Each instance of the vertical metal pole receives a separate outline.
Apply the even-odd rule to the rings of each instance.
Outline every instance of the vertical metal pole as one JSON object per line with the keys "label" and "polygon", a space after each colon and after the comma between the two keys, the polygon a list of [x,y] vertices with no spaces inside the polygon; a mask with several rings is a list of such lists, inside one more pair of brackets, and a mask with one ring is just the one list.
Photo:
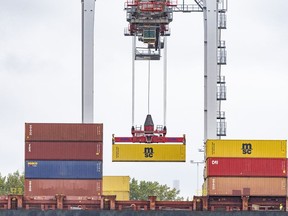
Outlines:
{"label": "vertical metal pole", "polygon": [[134,118],[135,112],[134,114],[135,108],[135,60],[136,44],[136,35],[134,35],[132,41],[132,126],[134,126]]}
{"label": "vertical metal pole", "polygon": [[93,108],[94,102],[94,62],[93,64],[94,58],[94,28],[95,0],[81,0],[82,6],[82,123],[93,123],[94,119],[93,113],[94,106]]}
{"label": "vertical metal pole", "polygon": [[150,69],[150,60],[148,60],[148,114],[150,114],[150,74],[151,76]]}
{"label": "vertical metal pole", "polygon": [[204,129],[204,140],[211,139],[217,139],[217,55],[218,47],[217,49],[218,39],[218,0],[204,0],[204,6],[203,10],[204,20],[204,69]]}
{"label": "vertical metal pole", "polygon": [[166,116],[167,112],[166,114],[167,100],[167,38],[165,35],[164,40],[164,57],[163,59],[164,65],[163,69],[164,67],[163,84],[163,116],[164,114],[163,119],[163,125],[166,126]]}
{"label": "vertical metal pole", "polygon": [[199,162],[197,162],[197,196],[199,196]]}
{"label": "vertical metal pole", "polygon": [[197,180],[196,178],[197,186],[197,190],[196,188],[197,192],[198,193],[196,193],[198,197],[199,193],[199,164],[202,164],[206,162],[202,161],[197,161],[191,160],[190,163],[198,165],[197,166]]}

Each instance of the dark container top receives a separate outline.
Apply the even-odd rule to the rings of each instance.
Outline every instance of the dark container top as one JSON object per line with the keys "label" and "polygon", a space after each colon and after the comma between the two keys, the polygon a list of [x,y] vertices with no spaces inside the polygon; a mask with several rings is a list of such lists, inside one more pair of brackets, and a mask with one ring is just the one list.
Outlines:
{"label": "dark container top", "polygon": [[40,142],[34,141],[36,142],[25,142],[25,160],[103,160],[103,142],[65,142],[67,141],[60,142],[56,141],[44,142]]}
{"label": "dark container top", "polygon": [[25,160],[25,178],[36,179],[102,179],[102,161],[52,161],[30,160]]}
{"label": "dark container top", "polygon": [[92,141],[103,142],[103,124],[85,124],[53,123],[25,123],[25,141]]}
{"label": "dark container top", "polygon": [[66,196],[100,196],[102,192],[102,180],[87,180],[65,179],[56,179],[58,180],[50,179],[25,179],[24,195],[27,196],[54,196],[54,198],[56,194],[63,194]]}

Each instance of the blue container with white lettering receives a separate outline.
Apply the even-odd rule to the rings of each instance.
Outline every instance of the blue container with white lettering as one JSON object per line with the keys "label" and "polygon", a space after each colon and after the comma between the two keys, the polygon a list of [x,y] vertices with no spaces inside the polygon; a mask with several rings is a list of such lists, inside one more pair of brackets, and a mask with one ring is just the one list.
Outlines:
{"label": "blue container with white lettering", "polygon": [[34,179],[102,179],[102,161],[57,161],[35,160],[25,160],[25,178]]}

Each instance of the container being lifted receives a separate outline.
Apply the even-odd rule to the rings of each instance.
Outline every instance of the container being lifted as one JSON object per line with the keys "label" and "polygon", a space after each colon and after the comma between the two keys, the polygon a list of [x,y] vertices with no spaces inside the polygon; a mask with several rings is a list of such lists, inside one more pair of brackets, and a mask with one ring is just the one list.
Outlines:
{"label": "container being lifted", "polygon": [[112,136],[112,142],[113,146],[112,151],[113,152],[112,159],[113,162],[127,162],[131,161],[136,162],[185,162],[186,154],[186,145],[185,134],[181,137],[166,137],[167,130],[165,126],[157,126],[155,130],[152,116],[148,114],[145,121],[144,126],[144,130],[140,129],[142,127],[136,128],[133,125],[131,131],[132,137],[118,137]]}

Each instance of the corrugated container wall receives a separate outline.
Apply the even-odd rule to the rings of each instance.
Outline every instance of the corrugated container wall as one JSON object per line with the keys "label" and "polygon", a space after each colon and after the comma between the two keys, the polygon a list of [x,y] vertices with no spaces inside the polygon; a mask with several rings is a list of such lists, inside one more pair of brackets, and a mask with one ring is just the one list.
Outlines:
{"label": "corrugated container wall", "polygon": [[53,161],[31,160],[27,160],[25,163],[25,178],[34,179],[102,179],[102,161]]}
{"label": "corrugated container wall", "polygon": [[206,168],[205,177],[216,176],[224,176],[231,177],[235,176],[260,177],[286,177],[286,159],[280,158],[208,158],[206,162]]}
{"label": "corrugated container wall", "polygon": [[116,195],[116,200],[129,200],[130,196],[130,177],[128,176],[103,176],[103,195]]}
{"label": "corrugated container wall", "polygon": [[54,196],[57,194],[63,194],[67,196],[100,196],[102,191],[102,180],[65,180],[61,179],[57,180],[49,179],[25,179],[25,183],[24,194],[26,196]]}
{"label": "corrugated container wall", "polygon": [[286,158],[286,150],[287,140],[206,140],[206,158],[222,157],[243,158]]}
{"label": "corrugated container wall", "polygon": [[241,195],[248,196],[286,196],[286,178],[268,177],[210,177],[205,180],[204,185],[204,189],[203,194],[210,196],[243,196]]}
{"label": "corrugated container wall", "polygon": [[61,142],[52,142],[54,141],[46,142],[39,142],[25,142],[25,159],[28,160],[103,160],[103,142],[73,142],[72,141],[68,142],[65,141]]}
{"label": "corrugated container wall", "polygon": [[186,145],[182,144],[156,144],[112,144],[112,161],[117,162],[133,161],[136,162],[149,162],[147,161],[156,162],[185,162],[186,158]]}
{"label": "corrugated container wall", "polygon": [[90,141],[103,142],[103,124],[74,124],[52,123],[25,123],[25,141]]}
{"label": "corrugated container wall", "polygon": [[130,191],[130,177],[128,176],[103,176],[103,191]]}

